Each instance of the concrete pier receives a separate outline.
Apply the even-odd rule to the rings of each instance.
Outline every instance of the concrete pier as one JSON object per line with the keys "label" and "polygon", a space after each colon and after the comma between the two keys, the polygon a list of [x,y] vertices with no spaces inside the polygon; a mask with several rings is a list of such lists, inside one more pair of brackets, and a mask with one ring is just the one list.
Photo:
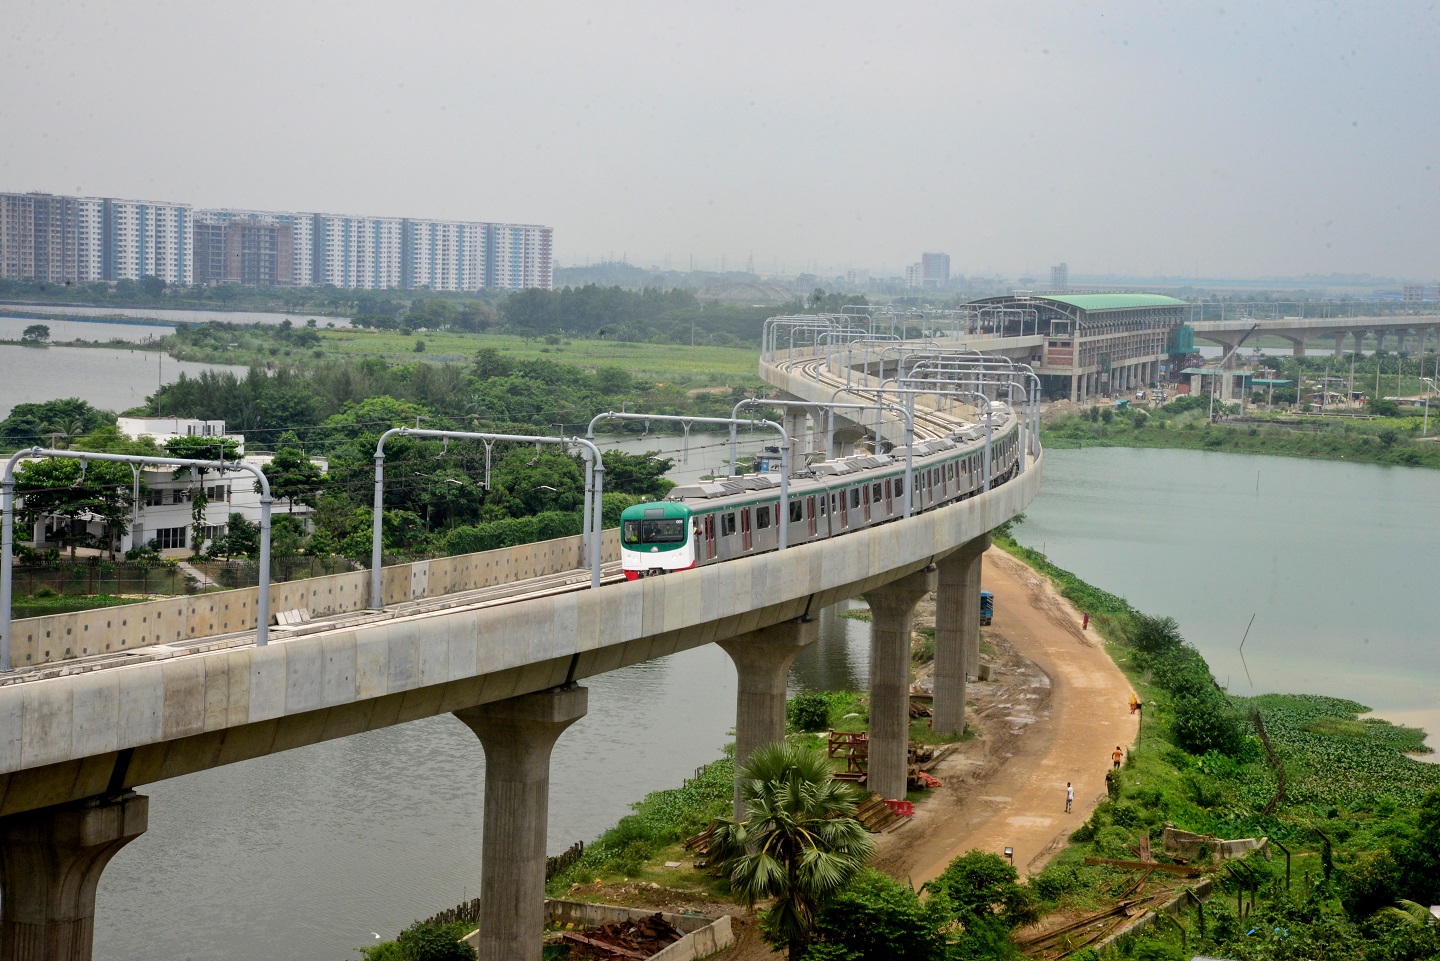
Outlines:
{"label": "concrete pier", "polygon": [[938,584],[936,594],[936,627],[933,681],[933,729],[939,734],[958,736],[964,731],[967,676],[978,674],[979,610],[982,557],[991,544],[991,536],[987,534],[971,541],[938,563]]}
{"label": "concrete pier", "polygon": [[904,799],[906,790],[909,717],[909,694],[913,613],[917,602],[934,588],[934,574],[921,571],[863,594],[871,610],[871,693],[868,774],[868,789],[891,799]]}
{"label": "concrete pier", "polygon": [[551,750],[562,732],[587,712],[588,689],[570,685],[453,712],[480,738],[486,757],[484,821],[481,873],[481,904],[477,946],[479,961],[540,961],[544,923],[545,865]]}
{"label": "concrete pier", "polygon": [[148,797],[132,794],[122,797],[37,810],[0,819],[0,957],[8,961],[88,961],[92,958],[96,891],[104,868],[119,850],[146,830],[148,819]]}
{"label": "concrete pier", "polygon": [[[738,677],[737,692],[735,760],[737,771],[756,749],[784,739],[786,726],[786,698],[789,667],[798,653],[818,639],[818,621],[796,620],[717,641],[734,662]],[[739,779],[737,774],[733,812],[737,821],[744,818]]]}

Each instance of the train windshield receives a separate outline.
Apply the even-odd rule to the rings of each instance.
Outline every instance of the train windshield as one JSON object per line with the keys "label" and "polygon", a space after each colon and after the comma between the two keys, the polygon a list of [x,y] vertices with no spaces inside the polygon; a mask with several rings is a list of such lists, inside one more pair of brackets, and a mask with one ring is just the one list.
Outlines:
{"label": "train windshield", "polygon": [[684,543],[686,536],[686,527],[684,518],[658,518],[660,519],[626,520],[623,525],[622,542],[627,545]]}

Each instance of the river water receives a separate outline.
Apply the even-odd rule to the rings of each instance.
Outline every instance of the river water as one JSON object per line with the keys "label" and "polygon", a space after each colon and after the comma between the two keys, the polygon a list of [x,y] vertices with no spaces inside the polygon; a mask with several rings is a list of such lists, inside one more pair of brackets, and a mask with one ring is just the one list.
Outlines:
{"label": "river water", "polygon": [[[1440,474],[1424,471],[1210,453],[1105,449],[1049,452],[1045,489],[1019,530],[1023,541],[1046,548],[1053,560],[1151,612],[1174,615],[1233,691],[1310,690],[1356,698],[1397,719],[1434,718],[1440,679],[1434,649],[1426,551],[1440,521]],[[100,883],[95,957],[104,961],[162,958],[249,961],[355,958],[354,948],[478,893],[484,754],[468,728],[446,715],[148,786],[151,830],[116,856]],[[712,646],[587,680],[590,712],[560,738],[552,762],[549,846],[552,853],[609,828],[647,791],[675,785],[720,751],[734,722],[735,675],[724,653]],[[792,688],[864,687],[868,676],[865,624],[822,612],[821,642],[796,661]],[[627,449],[673,448],[678,438],[626,440]],[[1256,615],[1242,663],[1235,652],[1252,612]]]}

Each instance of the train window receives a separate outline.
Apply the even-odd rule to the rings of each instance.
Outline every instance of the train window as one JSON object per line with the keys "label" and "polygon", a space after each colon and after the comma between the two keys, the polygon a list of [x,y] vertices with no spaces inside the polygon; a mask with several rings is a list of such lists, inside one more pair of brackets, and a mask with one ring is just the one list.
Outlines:
{"label": "train window", "polygon": [[733,535],[736,530],[736,517],[734,511],[721,515],[721,536]]}
{"label": "train window", "polygon": [[765,529],[771,526],[771,508],[768,506],[756,507],[756,529]]}
{"label": "train window", "polygon": [[878,503],[881,498],[881,487],[880,483],[875,483],[871,492],[871,503]]}
{"label": "train window", "polygon": [[861,491],[859,487],[850,489],[850,508],[857,508],[860,506],[861,498]]}
{"label": "train window", "polygon": [[829,499],[822,494],[819,498],[819,512],[820,516],[826,516],[827,512],[828,501]]}
{"label": "train window", "polygon": [[904,478],[896,478],[894,482],[894,490],[895,496],[902,496],[904,492]]}
{"label": "train window", "polygon": [[686,539],[686,526],[684,518],[661,518],[657,519],[632,520],[626,521],[623,526],[622,539],[624,543],[633,545],[638,544],[683,543]]}
{"label": "train window", "polygon": [[830,499],[831,507],[832,511],[840,511],[839,499],[841,495],[832,493]]}
{"label": "train window", "polygon": [[797,500],[790,503],[789,512],[789,519],[791,523],[799,523],[803,518],[803,508],[801,502]]}

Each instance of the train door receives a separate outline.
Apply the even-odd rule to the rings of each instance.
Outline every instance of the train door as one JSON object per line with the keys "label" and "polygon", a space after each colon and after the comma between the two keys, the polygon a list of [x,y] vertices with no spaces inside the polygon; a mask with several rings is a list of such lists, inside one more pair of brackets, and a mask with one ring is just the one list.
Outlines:
{"label": "train door", "polygon": [[843,489],[838,492],[838,515],[839,531],[843,532],[847,529],[848,523],[848,492]]}
{"label": "train door", "polygon": [[888,478],[884,483],[884,489],[885,511],[887,517],[894,516],[892,492],[892,481]]}
{"label": "train door", "polygon": [[703,535],[705,543],[705,555],[706,559],[714,559],[716,555],[716,545],[715,514],[708,514],[704,516],[703,531]]}
{"label": "train door", "polygon": [[815,496],[811,495],[806,497],[806,511],[808,522],[809,537],[814,538],[817,532],[816,509],[816,500]]}
{"label": "train door", "polygon": [[752,542],[750,508],[745,508],[740,511],[740,519],[742,546],[742,551],[750,551]]}

